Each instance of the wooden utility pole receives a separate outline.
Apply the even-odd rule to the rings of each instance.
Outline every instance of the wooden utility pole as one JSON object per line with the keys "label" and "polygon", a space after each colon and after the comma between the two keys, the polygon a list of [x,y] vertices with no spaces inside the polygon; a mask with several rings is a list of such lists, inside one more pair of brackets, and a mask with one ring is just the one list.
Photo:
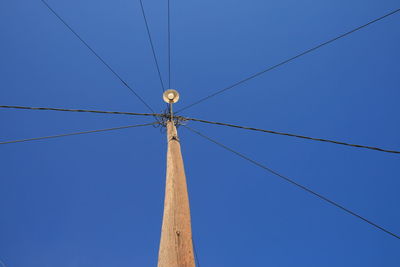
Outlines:
{"label": "wooden utility pole", "polygon": [[[191,225],[190,210],[186,179],[180,145],[176,127],[172,118],[172,106],[171,109],[171,119],[167,121],[167,140],[168,144],[167,159],[166,184],[163,220],[161,238],[159,250],[158,267],[195,267],[195,263],[193,249]],[[172,94],[168,95],[169,90],[163,95],[167,95],[171,106],[174,98]],[[180,97],[175,90],[176,94],[175,97]]]}

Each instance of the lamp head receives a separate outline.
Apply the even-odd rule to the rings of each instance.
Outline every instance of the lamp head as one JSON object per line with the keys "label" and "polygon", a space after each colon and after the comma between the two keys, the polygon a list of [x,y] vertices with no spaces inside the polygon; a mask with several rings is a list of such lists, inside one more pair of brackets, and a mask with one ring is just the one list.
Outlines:
{"label": "lamp head", "polygon": [[179,98],[179,94],[176,90],[172,89],[167,89],[163,94],[163,100],[167,103],[172,104],[178,102]]}

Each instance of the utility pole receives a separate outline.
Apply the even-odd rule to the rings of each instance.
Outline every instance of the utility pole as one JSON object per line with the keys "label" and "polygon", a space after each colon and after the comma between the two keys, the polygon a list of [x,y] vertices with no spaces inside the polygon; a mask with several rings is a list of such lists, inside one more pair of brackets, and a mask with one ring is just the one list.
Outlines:
{"label": "utility pole", "polygon": [[174,90],[167,90],[163,96],[164,100],[170,105],[170,116],[166,122],[168,147],[167,156],[166,187],[165,192],[164,211],[158,261],[158,267],[195,267],[195,263],[193,249],[191,225],[190,209],[184,165],[177,131],[172,112],[172,104],[177,102],[179,98],[179,94]]}

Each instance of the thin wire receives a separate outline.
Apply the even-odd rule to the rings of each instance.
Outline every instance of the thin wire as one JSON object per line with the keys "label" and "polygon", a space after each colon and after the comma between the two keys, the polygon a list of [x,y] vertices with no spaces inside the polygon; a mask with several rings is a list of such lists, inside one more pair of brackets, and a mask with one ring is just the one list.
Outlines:
{"label": "thin wire", "polygon": [[123,84],[126,87],[147,107],[151,112],[155,113],[154,111],[146,102],[132,87],[128,85],[128,83],[124,81],[120,75],[107,63],[105,61],[100,55],[91,48],[92,47],[78,35],[77,32],[72,29],[66,22],[45,0],[41,0],[43,4],[45,4],[48,9],[69,29],[92,53],[113,73]]}
{"label": "thin wire", "polygon": [[301,53],[268,68],[250,76],[250,77],[246,78],[235,83],[203,98],[177,111],[176,113],[180,112],[198,104],[235,87],[246,82],[263,74],[281,66],[294,60],[302,56],[314,51],[335,41],[353,33],[383,19],[400,11],[400,8],[399,8],[371,21],[356,28],[347,32],[327,41],[320,44]]}
{"label": "thin wire", "polygon": [[0,108],[16,109],[35,110],[57,111],[70,112],[94,113],[107,114],[131,115],[144,116],[161,116],[164,114],[152,113],[138,113],[128,112],[108,111],[91,110],[73,109],[66,109],[58,108],[38,107],[17,106],[1,105],[0,104]]}
{"label": "thin wire", "polygon": [[3,261],[1,260],[0,259],[0,263],[3,267],[7,267]]}
{"label": "thin wire", "polygon": [[196,264],[196,267],[200,267],[200,264],[198,256],[196,247],[195,242],[192,234],[193,247]]}
{"label": "thin wire", "polygon": [[155,122],[151,123],[125,126],[110,128],[102,129],[86,131],[71,133],[57,135],[41,137],[25,139],[15,140],[0,142],[0,145],[7,144],[24,142],[40,140],[47,139],[63,137],[77,135],[93,133],[109,131],[138,127],[147,126],[158,124],[158,122]]}
{"label": "thin wire", "polygon": [[142,0],[139,0],[140,2],[142,12],[146,27],[148,36],[152,51],[153,55],[159,78],[163,93],[165,91],[165,87],[163,81],[159,66],[155,51],[155,50],[151,36],[150,30],[148,24],[144,8]]}
{"label": "thin wire", "polygon": [[380,148],[376,147],[361,145],[353,144],[337,141],[319,138],[310,137],[294,134],[280,132],[268,130],[242,126],[230,124],[218,122],[209,121],[198,119],[192,118],[188,118],[179,116],[176,118],[183,120],[193,121],[205,123],[210,124],[225,126],[242,129],[262,132],[274,134],[287,136],[299,138],[316,141],[325,142],[342,145],[353,147],[362,148],[379,151],[383,152],[390,153],[400,154],[400,151],[390,150]]}
{"label": "thin wire", "polygon": [[171,39],[170,22],[170,0],[168,0],[168,12],[167,10],[168,24],[167,22],[168,26],[168,87],[171,88]]}
{"label": "thin wire", "polygon": [[[288,133],[279,132],[275,131],[242,126],[225,123],[209,121],[194,118],[190,118],[181,116],[176,116],[177,119],[183,121],[193,121],[210,124],[225,126],[242,129],[262,132],[299,138],[316,141],[325,142],[342,145],[353,147],[369,149],[384,152],[391,153],[400,154],[400,151],[393,150],[389,150],[376,147],[368,146],[353,144],[332,140],[311,137]],[[106,111],[91,110],[73,109],[66,109],[56,108],[40,107],[12,106],[0,105],[0,108],[20,109],[29,110],[36,110],[55,111],[72,112],[91,113],[108,114],[127,115],[140,116],[144,116],[165,117],[165,114],[153,113],[138,113],[128,112]]]}
{"label": "thin wire", "polygon": [[200,136],[217,145],[233,153],[242,158],[259,167],[288,182],[307,192],[312,194],[317,197],[333,205],[334,206],[359,219],[392,236],[400,240],[400,236],[384,228],[354,212],[332,200],[331,200],[324,196],[312,190],[277,172],[254,160],[235,150],[209,137],[190,127],[183,125],[186,128]]}

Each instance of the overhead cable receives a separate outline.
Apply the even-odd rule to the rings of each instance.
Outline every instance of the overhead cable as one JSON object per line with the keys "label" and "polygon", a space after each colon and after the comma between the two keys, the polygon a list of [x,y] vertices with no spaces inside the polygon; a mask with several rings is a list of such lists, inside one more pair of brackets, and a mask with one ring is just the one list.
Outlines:
{"label": "overhead cable", "polygon": [[160,82],[162,89],[163,93],[165,90],[165,88],[160,70],[159,64],[156,55],[155,50],[152,39],[149,27],[142,0],[139,0],[141,7],[142,13],[144,20],[148,36],[151,47],[154,60],[157,70]]}
{"label": "overhead cable", "polygon": [[293,137],[299,138],[316,141],[325,142],[341,145],[349,146],[351,147],[362,148],[379,151],[383,152],[390,153],[400,154],[400,151],[393,150],[389,150],[376,147],[361,145],[348,143],[332,140],[311,137],[294,134],[274,131],[270,130],[260,129],[255,128],[236,125],[225,123],[209,121],[199,119],[182,117],[179,116],[177,117],[183,119],[181,120],[195,121],[210,124],[225,126],[242,129],[263,132],[268,133]]}
{"label": "overhead cable", "polygon": [[87,48],[105,65],[122,83],[125,87],[126,87],[144,104],[151,112],[155,113],[151,106],[147,104],[145,100],[126,82],[122,79],[122,78],[105,60],[85,41],[80,37],[77,32],[73,30],[59,14],[44,0],[41,0],[52,13],[70,30]]}
{"label": "overhead cable", "polygon": [[167,19],[168,45],[168,87],[171,88],[171,38],[170,21],[170,0],[167,0]]}
{"label": "overhead cable", "polygon": [[299,54],[281,62],[275,65],[269,67],[263,70],[237,82],[229,86],[219,90],[207,96],[202,98],[195,102],[186,106],[176,112],[177,113],[187,109],[203,102],[213,97],[233,88],[244,83],[265,73],[275,69],[300,57],[316,50],[333,42],[364,28],[389,16],[393,15],[400,11],[400,8],[388,13],[369,22],[351,30],[336,37],[322,43]]}
{"label": "overhead cable", "polygon": [[384,232],[400,240],[400,236],[371,221],[332,200],[331,200],[326,197],[295,181],[279,173],[268,167],[229,147],[211,138],[188,126],[184,125],[184,127],[200,136],[217,145],[229,151],[266,171],[271,173],[276,176],[293,185],[307,192],[336,207],[357,218]]}
{"label": "overhead cable", "polygon": [[55,111],[74,112],[91,113],[112,114],[128,115],[147,116],[161,116],[164,114],[150,113],[138,113],[128,112],[108,111],[91,110],[73,109],[65,109],[59,108],[39,107],[18,106],[3,105],[0,105],[0,108],[15,109],[36,110]]}
{"label": "overhead cable", "polygon": [[[354,144],[338,141],[326,139],[311,137],[300,135],[269,130],[261,129],[250,127],[242,126],[219,122],[210,121],[199,119],[180,116],[176,116],[177,119],[184,121],[192,121],[223,126],[235,128],[256,131],[268,133],[293,137],[305,139],[315,141],[325,142],[342,145],[359,148],[363,148],[373,150],[389,153],[400,154],[400,151],[384,149],[376,147]],[[107,111],[92,110],[72,109],[53,108],[43,107],[36,107],[18,106],[0,105],[0,108],[20,109],[31,110],[43,110],[52,111],[75,112],[88,113],[111,114],[123,115],[144,116],[148,116],[163,117],[167,116],[166,114],[152,113],[137,113],[129,112]]]}
{"label": "overhead cable", "polygon": [[[210,124],[230,127],[235,128],[255,131],[287,136],[305,139],[315,141],[325,142],[342,145],[359,148],[363,148],[373,150],[389,153],[400,154],[400,151],[384,149],[376,147],[354,144],[338,141],[326,139],[311,137],[295,134],[281,132],[250,127],[242,126],[219,122],[210,121],[199,119],[180,116],[176,116],[177,119],[183,121],[192,121]],[[145,116],[164,117],[169,115],[164,114],[154,113],[139,113],[129,112],[107,111],[92,110],[72,109],[53,108],[43,107],[12,106],[6,105],[0,105],[0,108],[16,109],[35,110],[55,111],[72,112],[91,113],[108,114],[127,115],[140,116]]]}
{"label": "overhead cable", "polygon": [[152,123],[142,124],[125,126],[110,128],[94,130],[78,132],[63,134],[48,136],[33,138],[16,140],[6,141],[0,142],[0,145],[24,142],[41,140],[46,139],[56,138],[69,136],[85,134],[102,132],[118,130],[132,128],[146,126],[154,125],[159,124],[158,122],[154,122]]}
{"label": "overhead cable", "polygon": [[200,267],[200,262],[198,256],[197,250],[197,246],[194,238],[193,237],[192,235],[193,246],[194,254],[196,263],[196,267]]}

